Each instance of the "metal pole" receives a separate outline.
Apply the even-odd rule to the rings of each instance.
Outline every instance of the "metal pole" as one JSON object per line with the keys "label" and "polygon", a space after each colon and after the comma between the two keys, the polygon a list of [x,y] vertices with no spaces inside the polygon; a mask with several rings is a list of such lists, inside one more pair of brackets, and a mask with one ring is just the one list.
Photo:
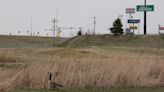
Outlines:
{"label": "metal pole", "polygon": [[147,17],[146,4],[146,0],[145,0],[144,7],[145,5],[144,10],[145,8],[144,13],[144,35],[148,34],[147,33]]}
{"label": "metal pole", "polygon": [[[132,15],[132,13],[129,13],[129,18],[131,21]],[[131,25],[129,22],[129,29]],[[131,28],[130,31],[131,33]]]}
{"label": "metal pole", "polygon": [[140,23],[138,23],[138,36],[140,33]]}
{"label": "metal pole", "polygon": [[[135,30],[136,29],[133,29],[133,35]],[[134,22],[133,24],[133,28],[135,26]]]}

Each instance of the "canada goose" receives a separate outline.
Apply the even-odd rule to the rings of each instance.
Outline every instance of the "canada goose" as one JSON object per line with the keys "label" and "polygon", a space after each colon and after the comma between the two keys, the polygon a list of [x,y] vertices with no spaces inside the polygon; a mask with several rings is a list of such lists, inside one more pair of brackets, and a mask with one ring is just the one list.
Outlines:
{"label": "canada goose", "polygon": [[[55,82],[52,82],[52,73],[49,73],[48,88],[48,89],[52,89],[58,87],[62,87],[64,86]],[[58,71],[56,74],[57,77],[58,73]]]}

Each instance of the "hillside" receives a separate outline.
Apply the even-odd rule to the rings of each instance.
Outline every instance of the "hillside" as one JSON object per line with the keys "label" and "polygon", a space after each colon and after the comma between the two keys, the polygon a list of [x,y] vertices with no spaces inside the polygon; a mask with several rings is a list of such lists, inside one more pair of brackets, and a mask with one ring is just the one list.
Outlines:
{"label": "hillside", "polygon": [[47,47],[53,47],[53,42],[54,42],[56,43],[54,44],[61,47],[92,47],[96,46],[103,47],[110,47],[108,46],[117,47],[146,47],[157,48],[158,46],[158,40],[159,38],[159,42],[160,48],[164,48],[164,37],[163,35],[159,36],[155,35],[145,35],[147,36],[142,35],[134,36],[126,35],[115,37],[111,35],[107,35],[107,34],[105,35],[95,35],[97,36],[89,35],[81,36],[70,38],[71,39],[65,38],[55,38],[55,40],[56,41],[52,41],[54,40],[54,38],[50,37],[43,37],[19,36],[8,36],[0,35],[0,48],[30,48]]}
{"label": "hillside", "polygon": [[100,46],[117,46],[134,47],[149,47],[156,48],[158,45],[158,38],[159,40],[160,49],[162,47],[163,49],[164,45],[164,37],[163,35],[159,36],[155,35],[145,35],[147,36],[143,35],[133,36],[127,35],[119,36],[115,37],[111,35],[95,35],[97,36],[89,35],[84,35],[86,36],[81,36],[72,38],[68,40],[61,44],[60,45],[60,46],[65,47],[83,47]]}
{"label": "hillside", "polygon": [[[0,48],[31,48],[46,47],[52,47],[53,45],[53,40],[54,38],[50,37],[40,37],[32,36],[34,37],[28,36],[12,36],[0,35]],[[55,42],[56,46],[57,45],[61,43],[67,39],[68,38],[55,38]]]}

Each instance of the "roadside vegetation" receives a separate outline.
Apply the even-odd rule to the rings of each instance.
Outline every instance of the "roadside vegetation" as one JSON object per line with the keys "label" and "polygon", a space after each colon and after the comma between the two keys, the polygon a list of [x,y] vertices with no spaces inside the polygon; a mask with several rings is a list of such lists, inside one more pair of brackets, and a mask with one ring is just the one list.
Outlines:
{"label": "roadside vegetation", "polygon": [[[158,36],[133,36],[135,37],[127,36],[120,36],[120,38],[114,38],[109,35],[105,35],[101,36],[100,35],[96,36],[81,36],[74,38],[68,40],[63,43],[67,48],[60,47],[56,48],[0,48],[0,92],[10,91],[14,90],[13,92],[61,92],[75,92],[79,91],[84,92],[98,92],[102,91],[107,92],[155,92],[162,92],[164,84],[164,55],[163,40],[163,36],[160,37],[160,51],[158,52],[155,42],[156,42],[155,38]],[[53,81],[61,84],[65,87],[61,89],[53,91],[54,90],[47,90],[48,76],[48,72],[56,73],[54,72],[59,72],[58,77],[53,77]],[[87,39],[92,37],[98,41],[94,41],[94,39]],[[137,44],[138,42],[138,47],[133,43]],[[16,90],[14,89],[24,89],[22,90]],[[99,90],[102,89],[107,89],[109,90]],[[70,88],[72,90],[66,90]],[[99,89],[95,91],[94,89]],[[107,43],[105,42],[110,41]],[[41,90],[34,90],[39,89]],[[74,90],[79,89],[81,90]]]}

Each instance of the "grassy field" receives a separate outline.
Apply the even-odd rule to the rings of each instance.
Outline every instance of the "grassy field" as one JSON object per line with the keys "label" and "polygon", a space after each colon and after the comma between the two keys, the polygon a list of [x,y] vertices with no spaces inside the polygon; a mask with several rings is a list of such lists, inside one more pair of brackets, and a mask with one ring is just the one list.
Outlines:
{"label": "grassy field", "polygon": [[89,89],[88,90],[86,89],[76,89],[62,90],[48,90],[42,89],[38,90],[36,89],[34,90],[30,89],[18,90],[10,91],[13,92],[163,92],[164,88],[126,88],[122,89],[124,88],[121,88],[117,89],[91,89],[93,90]]}
{"label": "grassy field", "polygon": [[56,78],[54,78],[57,83],[64,85],[64,88],[81,88],[81,89],[85,88],[89,89],[96,88],[111,88],[142,87],[162,87],[164,84],[163,78],[164,76],[164,58],[163,49],[159,53],[154,49],[149,49],[139,48],[137,49],[124,47],[119,49],[116,47],[106,48],[95,47],[91,48],[61,48],[27,49],[0,49],[0,89],[3,90],[7,89],[9,90],[17,88],[28,88],[35,89],[40,88],[42,89],[47,88],[48,72],[59,72],[59,76]]}
{"label": "grassy field", "polygon": [[68,39],[66,38],[56,38],[55,37],[55,41],[54,40],[53,42],[54,38],[50,37],[42,37],[32,36],[34,37],[28,36],[12,36],[0,35],[0,48],[38,48],[49,47],[53,47],[53,43],[55,42],[56,45],[57,45],[65,41],[66,40]]}
{"label": "grassy field", "polygon": [[[57,77],[53,77],[53,81],[61,84],[65,87],[60,90],[55,90],[55,92],[67,92],[72,91],[90,92],[95,91],[90,89],[104,89],[108,88],[111,90],[95,90],[99,92],[105,91],[103,92],[139,92],[137,91],[144,92],[160,92],[163,90],[164,82],[164,50],[162,46],[159,52],[153,43],[150,47],[138,46],[134,46],[130,45],[129,46],[130,42],[126,42],[123,44],[115,44],[107,46],[107,44],[103,45],[105,46],[100,45],[88,46],[80,48],[36,48],[0,48],[0,92],[15,90],[13,89],[31,89],[31,91],[32,92],[52,92],[52,90],[46,91],[48,90],[32,90],[33,89],[46,89],[48,81],[48,73],[50,72],[54,73],[59,71],[59,75]],[[17,90],[16,92],[30,92],[29,90]],[[73,89],[71,90],[64,90],[66,89]],[[124,87],[126,89],[120,89]],[[82,89],[80,90],[74,90],[76,89]],[[140,43],[142,46],[143,42]],[[82,90],[87,89],[89,90]]]}

